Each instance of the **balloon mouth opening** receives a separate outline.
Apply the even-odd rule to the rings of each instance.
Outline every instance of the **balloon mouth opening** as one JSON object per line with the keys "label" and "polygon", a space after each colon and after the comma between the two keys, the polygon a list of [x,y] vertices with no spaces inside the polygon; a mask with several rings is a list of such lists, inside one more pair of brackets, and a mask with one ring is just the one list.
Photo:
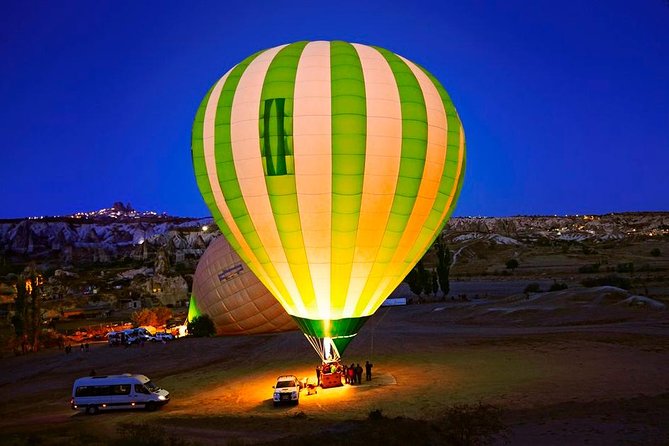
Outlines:
{"label": "balloon mouth opening", "polygon": [[337,347],[332,338],[327,337],[323,338],[317,338],[312,336],[305,333],[305,336],[314,349],[317,353],[321,359],[323,363],[335,362],[340,360],[341,356]]}
{"label": "balloon mouth opening", "polygon": [[369,316],[356,318],[349,318],[334,320],[318,320],[302,318],[293,315],[293,318],[303,332],[305,336],[323,362],[329,362],[338,361],[346,348],[351,341],[357,334],[360,329],[369,318]]}

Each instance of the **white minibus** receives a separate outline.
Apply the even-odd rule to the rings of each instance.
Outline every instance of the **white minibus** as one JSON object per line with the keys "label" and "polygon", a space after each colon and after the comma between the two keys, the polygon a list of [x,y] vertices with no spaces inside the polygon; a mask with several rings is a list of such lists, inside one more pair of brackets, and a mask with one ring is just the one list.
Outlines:
{"label": "white minibus", "polygon": [[144,408],[148,410],[154,410],[169,402],[169,392],[158,387],[145,376],[136,374],[123,374],[121,375],[93,376],[79,378],[74,383],[72,391],[71,407],[75,410],[83,410],[88,414],[95,414],[102,410]]}

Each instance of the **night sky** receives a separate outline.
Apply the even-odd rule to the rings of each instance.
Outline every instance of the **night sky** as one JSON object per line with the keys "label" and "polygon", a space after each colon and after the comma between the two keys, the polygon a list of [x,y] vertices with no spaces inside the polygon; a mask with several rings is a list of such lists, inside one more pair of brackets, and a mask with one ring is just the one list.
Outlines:
{"label": "night sky", "polygon": [[159,2],[137,1],[4,1],[0,4],[0,164],[1,171],[0,218],[66,214],[109,207],[115,201],[131,202],[134,208],[185,216],[209,216],[195,182],[190,156],[190,133],[195,111],[210,86],[232,66],[258,50],[300,40],[342,40],[381,46],[424,66],[440,80],[453,99],[466,129],[468,157],[465,183],[454,215],[492,215],[601,213],[622,211],[669,210],[669,4],[666,0],[550,1],[380,1],[286,2],[225,1]]}

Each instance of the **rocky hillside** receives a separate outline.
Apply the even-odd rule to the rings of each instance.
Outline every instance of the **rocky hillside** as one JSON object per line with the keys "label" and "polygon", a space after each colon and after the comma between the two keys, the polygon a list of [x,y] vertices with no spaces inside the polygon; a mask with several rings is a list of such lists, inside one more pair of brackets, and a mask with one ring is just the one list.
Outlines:
{"label": "rocky hillside", "polygon": [[161,215],[151,212],[138,212],[129,205],[117,203],[111,208],[59,217],[35,217],[24,219],[0,220],[0,254],[5,263],[22,263],[34,260],[38,261],[55,262],[61,265],[88,263],[106,263],[129,259],[144,260],[154,256],[158,249],[163,248],[175,263],[198,259],[211,241],[219,234],[211,218],[186,218]]}
{"label": "rocky hillside", "polygon": [[636,240],[669,235],[669,212],[647,212],[643,213],[625,213],[598,215],[553,216],[480,217],[460,217],[451,219],[445,231],[448,238],[455,244],[477,238],[486,239],[497,244],[506,244],[510,245],[522,243],[529,244],[546,242],[573,241],[580,242],[587,241],[595,243],[627,239]]}
{"label": "rocky hillside", "polygon": [[[112,208],[60,217],[42,217],[0,221],[0,254],[4,262],[21,263],[33,260],[58,262],[58,264],[105,263],[128,259],[145,260],[154,257],[158,249],[164,249],[173,263],[195,263],[209,244],[219,233],[212,219],[175,217],[148,212],[138,212],[128,204],[116,203]],[[477,239],[500,245],[530,244],[552,242],[591,242],[595,243],[628,239],[638,239],[669,236],[669,212],[648,213],[628,213],[597,215],[555,216],[479,217],[458,217],[450,220],[445,231],[448,240],[455,246]]]}

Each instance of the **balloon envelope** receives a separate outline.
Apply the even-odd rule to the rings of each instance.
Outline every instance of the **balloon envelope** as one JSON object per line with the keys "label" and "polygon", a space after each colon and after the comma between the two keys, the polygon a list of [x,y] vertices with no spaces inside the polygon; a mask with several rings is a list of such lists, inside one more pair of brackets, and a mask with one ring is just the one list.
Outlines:
{"label": "balloon envelope", "polygon": [[193,280],[193,293],[189,313],[189,321],[192,307],[194,315],[206,314],[213,320],[218,335],[271,333],[298,329],[296,324],[274,297],[241,260],[223,236],[212,242],[199,261]]}
{"label": "balloon envelope", "polygon": [[462,183],[465,163],[465,140],[462,125],[448,94],[434,76],[409,60],[381,48],[343,42],[297,42],[265,50],[248,57],[222,76],[207,93],[196,115],[192,135],[192,155],[198,186],[220,229],[236,251],[296,321],[323,358],[338,356],[362,326],[429,248],[453,211]]}

